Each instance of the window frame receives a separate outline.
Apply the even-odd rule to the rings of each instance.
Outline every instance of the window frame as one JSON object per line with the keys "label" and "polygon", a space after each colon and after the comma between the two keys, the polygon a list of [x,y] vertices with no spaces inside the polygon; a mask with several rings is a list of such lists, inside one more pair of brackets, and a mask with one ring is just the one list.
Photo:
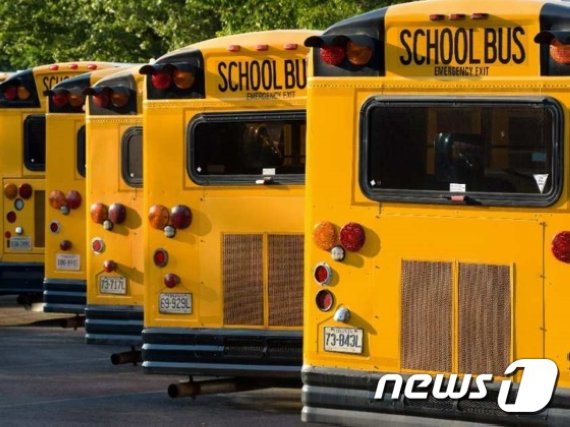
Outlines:
{"label": "window frame", "polygon": [[141,178],[133,178],[129,176],[128,171],[129,162],[128,161],[129,149],[128,145],[131,138],[140,135],[141,139],[141,158],[144,154],[143,149],[143,126],[134,126],[127,129],[124,133],[121,140],[121,173],[122,177],[126,184],[132,187],[137,188],[143,188],[144,172],[144,166],[143,169],[143,174],[141,174]]}
{"label": "window frame", "polygon": [[[46,168],[46,155],[47,145],[46,122],[46,115],[42,113],[40,114],[30,114],[25,117],[23,124],[23,162],[25,167],[29,170],[35,172],[45,172]],[[28,138],[30,130],[28,128],[28,123],[34,120],[38,120],[39,119],[43,120],[44,132],[43,150],[44,154],[44,163],[34,163],[30,162],[30,149],[29,138]]]}
{"label": "window frame", "polygon": [[[213,185],[234,186],[254,186],[259,184],[255,181],[263,180],[267,175],[260,174],[252,175],[234,174],[236,175],[200,175],[194,172],[195,134],[197,126],[203,123],[215,123],[255,121],[259,122],[266,121],[303,120],[306,127],[306,110],[282,110],[280,111],[257,111],[226,113],[206,113],[197,115],[187,124],[186,143],[187,150],[186,161],[186,169],[189,176],[194,183],[203,186]],[[301,185],[305,183],[306,165],[305,161],[305,173],[301,174],[276,174],[271,176],[270,184],[297,184]]]}
{"label": "window frame", "polygon": [[[372,200],[380,202],[417,203],[426,204],[449,204],[458,205],[456,201],[451,201],[451,195],[464,195],[463,204],[469,204],[495,206],[525,206],[548,207],[559,201],[563,188],[564,162],[564,145],[563,140],[565,121],[564,111],[560,103],[552,97],[444,97],[398,97],[388,98],[373,96],[363,103],[360,113],[360,134],[358,145],[360,149],[358,171],[360,188],[364,195]],[[371,143],[370,139],[371,127],[371,112],[378,107],[388,108],[393,106],[402,107],[451,107],[469,105],[480,107],[505,106],[536,106],[541,105],[551,110],[553,118],[552,123],[552,136],[553,140],[551,164],[552,170],[552,187],[549,193],[541,194],[530,194],[520,193],[467,191],[463,193],[453,193],[449,191],[434,190],[382,189],[371,186],[369,182],[369,167]]]}
{"label": "window frame", "polygon": [[[84,178],[86,177],[86,126],[82,125],[77,132],[76,137],[76,168],[79,175]],[[82,146],[81,148],[80,142],[82,142]]]}

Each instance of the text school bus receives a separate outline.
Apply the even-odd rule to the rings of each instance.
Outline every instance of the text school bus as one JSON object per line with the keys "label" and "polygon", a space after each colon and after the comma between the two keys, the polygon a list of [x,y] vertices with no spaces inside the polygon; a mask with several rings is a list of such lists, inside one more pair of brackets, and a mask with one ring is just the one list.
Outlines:
{"label": "text school bus", "polygon": [[45,123],[46,101],[44,93],[63,80],[75,75],[95,69],[99,66],[93,63],[79,62],[44,65],[16,73],[0,84],[0,166],[0,177],[3,189],[2,200],[0,207],[2,244],[0,250],[0,293],[27,294],[36,294],[41,296],[44,273],[45,189]]}
{"label": "text school bus", "polygon": [[[147,96],[144,113],[144,188],[148,227],[145,263],[145,328],[143,332],[143,366],[146,372],[245,377],[299,378],[302,346],[303,190],[305,163],[305,125],[306,49],[302,42],[315,32],[301,31],[276,31],[237,35],[207,41],[173,52],[140,70],[147,75]],[[170,395],[205,393],[208,385],[191,383],[169,388]],[[216,390],[235,387],[235,381],[215,385]]]}
{"label": "text school bus", "polygon": [[45,267],[44,277],[44,312],[62,312],[83,314],[86,302],[86,273],[85,238],[86,232],[85,211],[85,147],[86,143],[85,120],[85,99],[84,90],[106,75],[116,72],[116,68],[106,64],[96,63],[98,70],[64,80],[48,91],[49,103],[46,118],[46,156],[45,189],[47,195],[46,206]]}
{"label": "text school bus", "polygon": [[[143,213],[142,186],[143,182],[142,145],[142,101],[144,77],[138,73],[140,65],[133,68],[128,68],[99,81],[88,90],[90,100],[87,118],[88,149],[87,154],[87,205],[89,209],[89,217],[87,221],[87,265],[88,277],[86,319],[86,337],[87,343],[140,346],[143,323],[143,271],[143,225],[146,219]],[[111,359],[115,363],[140,359],[140,352],[114,354]]]}
{"label": "text school bus", "polygon": [[[437,0],[390,6],[331,26],[322,37],[310,37],[305,44],[313,47],[314,75],[308,90],[308,160],[307,169],[303,420],[355,424],[402,421],[401,415],[508,423],[568,424],[570,403],[570,325],[566,320],[570,295],[569,163],[570,51],[570,5],[563,2]],[[437,426],[444,420],[432,419]]]}

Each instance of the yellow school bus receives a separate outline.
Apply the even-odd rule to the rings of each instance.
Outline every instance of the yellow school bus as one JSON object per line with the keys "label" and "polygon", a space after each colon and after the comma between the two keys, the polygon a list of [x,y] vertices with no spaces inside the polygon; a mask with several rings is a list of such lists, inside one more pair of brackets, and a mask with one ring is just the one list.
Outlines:
{"label": "yellow school bus", "polygon": [[145,328],[143,332],[143,366],[146,372],[196,375],[296,377],[300,375],[302,339],[303,190],[305,155],[306,49],[302,42],[315,31],[272,31],[238,35],[209,40],[168,54],[140,70],[148,77],[144,113],[144,180],[146,237],[145,246]]}
{"label": "yellow school bus", "polygon": [[[144,223],[142,177],[142,101],[144,77],[138,73],[140,65],[133,68],[128,68],[99,81],[88,90],[90,100],[87,118],[87,135],[89,143],[87,153],[87,205],[89,209],[89,217],[87,221],[87,279],[86,338],[88,343],[140,346],[143,323],[143,249],[144,245],[142,232]],[[120,353],[111,357],[114,363],[120,362]]]}
{"label": "yellow school bus", "polygon": [[0,206],[2,244],[0,250],[0,293],[8,293],[24,295],[38,295],[41,301],[42,286],[44,274],[45,172],[45,114],[47,106],[44,92],[49,90],[56,84],[72,76],[94,70],[104,65],[95,63],[79,62],[75,63],[58,63],[40,66],[12,74],[9,78],[0,84],[0,166],[0,177],[3,189],[2,202]]}
{"label": "yellow school bus", "polygon": [[[570,297],[569,165],[570,49],[570,4],[533,0],[503,1],[432,0],[386,7],[333,25],[320,37],[307,38],[306,45],[313,48],[314,74],[308,85],[308,154],[306,190],[305,305],[303,385],[303,420],[358,425],[405,422],[424,425],[446,425],[444,418],[487,422],[568,425],[570,402],[570,324],[564,319]],[[461,393],[446,399],[441,386],[457,383],[461,377]],[[553,391],[553,398],[545,411],[536,402],[546,395],[546,404]],[[549,367],[543,371],[531,368],[532,362]],[[547,382],[533,390],[533,379]],[[466,386],[482,391],[473,397]]]}
{"label": "yellow school bus", "polygon": [[86,296],[85,217],[86,213],[85,204],[85,148],[86,144],[85,117],[85,95],[83,91],[106,75],[116,72],[116,68],[103,64],[97,64],[99,70],[66,79],[49,90],[48,112],[46,116],[46,168],[45,176],[46,208],[45,262],[44,267],[44,311],[83,314],[86,302]]}

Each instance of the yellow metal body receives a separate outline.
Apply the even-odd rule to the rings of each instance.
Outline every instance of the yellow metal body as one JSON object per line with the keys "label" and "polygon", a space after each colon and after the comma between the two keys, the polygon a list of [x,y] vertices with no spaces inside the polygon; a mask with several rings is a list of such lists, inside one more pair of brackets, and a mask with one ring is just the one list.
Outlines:
{"label": "yellow metal body", "polygon": [[[12,80],[25,78],[30,92],[30,99],[36,98],[37,103],[29,107],[7,103],[0,109],[0,126],[3,130],[0,134],[0,175],[3,187],[14,185],[19,188],[23,184],[30,184],[33,190],[31,197],[25,200],[21,210],[15,209],[15,201],[21,197],[19,193],[12,199],[3,194],[0,212],[1,219],[0,223],[3,242],[0,252],[0,263],[4,272],[15,270],[16,277],[11,273],[0,281],[0,287],[7,292],[25,293],[30,292],[41,292],[42,284],[45,240],[44,236],[45,216],[45,173],[42,167],[30,169],[24,160],[24,126],[29,117],[43,121],[47,108],[44,92],[63,80],[75,75],[90,71],[97,67],[108,67],[112,64],[79,62],[55,64],[41,66],[10,76],[2,85],[10,85]],[[17,217],[14,222],[8,221],[7,214],[14,211]],[[10,239],[17,237],[22,244],[10,244]],[[34,159],[30,159],[33,165]],[[15,231],[21,231],[20,235]]]}
{"label": "yellow metal body", "polygon": [[[46,169],[45,176],[46,212],[44,301],[46,305],[43,310],[53,312],[72,312],[83,313],[85,305],[85,285],[87,265],[86,254],[86,214],[85,165],[78,164],[85,158],[85,152],[78,152],[85,149],[85,114],[83,110],[75,112],[61,112],[53,108],[46,116]],[[106,68],[102,69],[57,85],[53,89],[82,91],[106,76],[118,72],[115,67]],[[60,208],[50,205],[50,195],[54,192],[60,192],[66,196],[73,191],[79,193],[81,200],[79,207],[71,208],[65,204]],[[62,242],[69,242],[70,248],[62,248]]]}
{"label": "yellow metal body", "polygon": [[[94,114],[93,110],[89,110],[86,123],[88,144],[87,153],[87,207],[100,203],[109,207],[115,204],[122,204],[126,209],[125,221],[120,224],[113,224],[112,229],[105,229],[103,224],[94,222],[88,212],[86,225],[87,235],[87,321],[86,325],[87,339],[88,343],[117,343],[117,341],[134,344],[140,341],[140,331],[142,327],[143,285],[144,276],[143,255],[143,228],[144,222],[142,185],[134,185],[126,181],[122,173],[124,158],[123,146],[126,139],[135,131],[139,136],[142,131],[142,116],[143,76],[138,73],[139,66],[119,72],[100,81],[94,88],[115,87],[118,81],[126,78],[133,82],[133,93],[136,97],[136,114],[122,114],[110,112],[103,115]],[[93,311],[98,319],[104,319],[110,323],[118,310],[141,315],[138,333],[121,328],[132,326],[134,319],[115,319],[114,333],[122,336],[113,338],[112,333],[102,332],[97,328],[97,321],[93,316]],[[124,278],[126,285],[124,293],[113,293],[112,289],[106,290],[101,285],[103,278]],[[102,239],[105,246],[104,251],[100,253],[94,252],[91,247],[92,239]],[[116,269],[110,272],[104,272],[104,261],[112,261],[117,265]],[[134,342],[125,342],[125,335],[133,335]]]}
{"label": "yellow metal body", "polygon": [[[144,121],[144,169],[145,217],[151,206],[158,204],[171,208],[177,205],[185,205],[191,209],[192,221],[189,228],[177,230],[174,238],[167,238],[164,232],[150,227],[147,218],[143,217],[145,225],[145,330],[158,333],[165,330],[191,334],[204,329],[207,340],[230,331],[282,331],[298,334],[301,328],[301,290],[282,295],[291,298],[290,314],[299,318],[288,325],[278,324],[272,318],[270,279],[270,263],[280,263],[272,249],[275,235],[299,241],[295,255],[300,256],[302,245],[304,188],[300,183],[271,185],[255,185],[255,177],[246,183],[200,185],[189,176],[188,163],[192,161],[189,152],[189,126],[198,116],[268,112],[305,111],[305,80],[285,91],[284,61],[297,62],[299,77],[304,80],[306,49],[303,45],[304,38],[316,33],[307,31],[276,31],[231,36],[199,43],[186,49],[199,51],[203,57],[205,81],[205,99],[145,100]],[[269,89],[252,90],[244,83],[238,88],[237,65],[233,75],[221,76],[220,70],[228,64],[246,64],[271,60],[276,73]],[[230,298],[225,294],[224,283],[249,273],[240,270],[240,263],[245,262],[249,268],[251,259],[259,263],[259,279],[252,279],[251,287],[242,289],[241,304],[245,307],[252,303],[253,320],[243,313],[232,318],[224,304]],[[165,293],[191,294],[191,313],[181,315],[161,312],[160,295]],[[248,253],[252,246],[243,246],[231,256],[224,252],[224,238],[255,239],[255,253]],[[153,252],[160,247],[168,252],[168,263],[163,269],[153,264]],[[180,283],[170,290],[165,284],[165,274],[174,273],[180,278]],[[146,356],[143,365],[151,372],[161,372]],[[153,358],[153,346],[146,339],[143,354]],[[201,372],[201,367],[178,367],[177,372]],[[282,263],[293,256],[284,247]],[[210,372],[219,375],[214,363]],[[233,256],[236,261],[231,267],[228,263]],[[224,90],[235,84],[235,90]],[[288,45],[295,46],[289,50],[284,47]]]}
{"label": "yellow metal body", "polygon": [[[359,178],[363,167],[361,142],[363,109],[371,99],[412,101],[480,99],[524,99],[553,98],[564,110],[563,152],[567,153],[569,129],[566,118],[570,102],[567,77],[540,75],[540,47],[532,38],[541,31],[539,18],[544,1],[474,1],[423,1],[386,8],[380,41],[385,45],[385,75],[380,77],[313,77],[308,82],[308,158],[306,179],[304,372],[306,376],[305,421],[333,421],[334,414],[355,421],[359,415],[323,410],[313,397],[321,392],[311,374],[328,378],[327,387],[348,388],[347,378],[376,378],[385,373],[473,374],[492,373],[498,385],[508,364],[520,358],[549,358],[557,363],[559,371],[558,390],[570,387],[569,324],[564,320],[570,295],[567,278],[570,266],[557,260],[550,250],[554,236],[568,228],[569,192],[569,157],[564,153],[563,187],[558,201],[547,207],[470,206],[463,204],[376,201],[364,194]],[[485,268],[505,268],[509,317],[505,322],[489,325],[493,304],[479,307],[479,315],[469,320],[470,337],[465,338],[465,325],[461,323],[470,304],[476,305],[489,296],[478,291],[469,302],[462,299],[462,269],[474,265],[483,267],[470,281],[480,278]],[[329,252],[318,247],[313,235],[316,225],[329,220],[339,230],[350,221],[364,226],[366,241],[361,251],[348,252],[342,262],[333,261]],[[450,301],[429,299],[437,290],[428,288],[422,300],[406,300],[404,289],[415,262],[449,266]],[[469,61],[458,63],[455,56],[444,66],[428,46],[427,37],[433,42],[445,27],[453,35],[463,28],[470,39]],[[362,354],[344,353],[325,348],[327,327],[363,330]],[[415,313],[425,316],[414,325],[432,331],[434,337],[449,337],[450,361],[444,348],[435,348],[441,341],[427,343],[419,338],[413,348],[402,326]],[[504,44],[513,43],[506,61],[491,60],[493,44],[484,42],[487,29],[501,29]],[[325,261],[332,269],[332,282],[326,287],[315,281],[315,267]],[[333,308],[325,312],[318,309],[315,296],[324,288],[334,295]],[[495,345],[507,335],[508,363],[497,367]],[[466,370],[465,354],[477,355],[488,369]],[[433,355],[426,367],[411,368],[424,354]],[[335,315],[342,307],[350,312],[349,320],[335,320]],[[334,404],[347,410],[358,410],[338,397]],[[421,282],[430,287],[438,280],[426,274]],[[435,50],[447,51],[450,43],[437,41]],[[496,138],[507,126],[487,129]],[[495,342],[480,338],[495,329]],[[482,22],[471,18],[472,14],[486,12]],[[451,14],[463,14],[456,22],[449,22]],[[514,28],[519,28],[517,36],[506,36]],[[484,132],[474,124],[473,133]],[[351,35],[350,24],[342,29]],[[495,276],[492,286],[500,286]],[[514,380],[520,381],[520,371]]]}

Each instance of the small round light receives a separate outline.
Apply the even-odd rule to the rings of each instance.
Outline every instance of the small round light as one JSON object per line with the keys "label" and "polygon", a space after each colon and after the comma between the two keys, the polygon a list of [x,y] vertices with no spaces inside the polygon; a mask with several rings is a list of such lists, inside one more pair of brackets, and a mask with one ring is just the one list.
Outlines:
{"label": "small round light", "polygon": [[108,218],[108,210],[107,206],[102,203],[95,203],[91,205],[90,212],[91,219],[96,223],[101,224]]}
{"label": "small round light", "polygon": [[12,211],[10,211],[6,214],[6,218],[9,223],[14,223],[17,219],[17,217],[16,212]]}
{"label": "small round light", "polygon": [[357,251],[361,249],[365,242],[365,233],[363,228],[360,224],[354,223],[347,223],[340,231],[340,241],[343,247],[347,250],[353,252]]}
{"label": "small round light", "polygon": [[340,46],[336,46],[332,45],[333,46],[327,46],[321,47],[320,52],[320,56],[323,61],[327,64],[337,66],[341,64],[344,60],[346,55],[344,47]]}
{"label": "small round light", "polygon": [[164,228],[164,233],[165,237],[169,238],[173,238],[176,234],[176,229],[172,226],[169,225]]}
{"label": "small round light", "polygon": [[107,219],[103,223],[103,228],[108,231],[112,230],[114,226],[113,222]]}
{"label": "small round light", "polygon": [[10,239],[11,237],[11,233],[10,231],[6,231],[4,234],[4,235],[6,239]]}
{"label": "small round light", "polygon": [[370,47],[353,42],[349,41],[346,48],[346,55],[349,62],[354,65],[359,66],[363,66],[369,63],[372,57],[373,52]]}
{"label": "small round light", "polygon": [[335,245],[331,250],[331,258],[335,261],[340,262],[344,260],[345,258],[345,251],[343,247],[339,245]]}
{"label": "small round light", "polygon": [[70,93],[68,99],[70,106],[75,107],[73,108],[78,108],[83,106],[85,101],[85,97],[83,94],[79,93]]}
{"label": "small round light", "polygon": [[65,197],[66,205],[71,209],[76,209],[80,207],[82,202],[82,198],[79,192],[74,190],[70,191],[69,191]]}
{"label": "small round light", "polygon": [[564,231],[557,234],[554,238],[552,242],[551,248],[552,252],[556,259],[562,262],[570,263],[570,231]]}
{"label": "small round light", "polygon": [[91,248],[94,253],[99,254],[103,253],[105,250],[105,246],[104,241],[100,238],[93,238],[91,242]]}
{"label": "small round light", "polygon": [[170,216],[170,221],[172,226],[176,229],[185,229],[189,227],[192,221],[192,214],[190,210],[187,206],[181,205],[176,205],[171,209]]}
{"label": "small round light", "polygon": [[97,66],[99,65],[91,63],[87,65],[87,68],[90,70],[95,70],[99,67]]}
{"label": "small round light", "polygon": [[15,229],[15,233],[19,235],[21,235],[25,232],[24,231],[23,227],[19,226],[18,225]]}
{"label": "small round light", "polygon": [[164,282],[165,286],[169,288],[173,288],[180,283],[180,279],[178,275],[171,273],[169,273],[164,276]]}
{"label": "small round light", "polygon": [[126,89],[122,88],[116,88],[111,92],[111,96],[110,100],[112,105],[117,108],[121,108],[126,106],[128,104],[129,100],[129,93]]}
{"label": "small round light", "polygon": [[59,209],[66,204],[66,198],[63,192],[58,190],[54,190],[50,192],[48,200],[51,207],[55,209]]}
{"label": "small round light", "polygon": [[158,267],[165,267],[168,263],[168,254],[166,250],[161,248],[156,250],[155,251],[153,255],[153,260],[154,264]]}
{"label": "small round light", "polygon": [[320,311],[326,312],[330,310],[334,304],[334,295],[330,291],[322,289],[318,292],[316,296],[316,304]]}
{"label": "small round light", "polygon": [[149,210],[148,218],[151,226],[156,229],[163,230],[168,224],[170,219],[170,215],[168,210],[165,206],[161,205],[153,205]]}
{"label": "small round light", "polygon": [[101,92],[97,93],[92,96],[92,100],[95,106],[99,108],[105,108],[108,106],[110,99],[108,94],[105,90]]}
{"label": "small round light", "polygon": [[5,99],[9,101],[12,101],[16,99],[17,95],[17,87],[12,85],[5,88],[3,94]]}
{"label": "small round light", "polygon": [[21,211],[24,208],[25,204],[24,200],[19,198],[17,198],[14,202],[14,207],[17,211]]}
{"label": "small round light", "polygon": [[121,224],[125,221],[126,217],[126,208],[123,204],[119,203],[114,203],[110,205],[108,215],[109,219],[115,224]]}
{"label": "small round light", "polygon": [[332,280],[332,270],[327,263],[322,262],[316,265],[313,272],[313,276],[316,282],[321,285],[325,285],[329,284]]}
{"label": "small round light", "polygon": [[172,82],[172,78],[171,74],[165,71],[161,71],[154,74],[151,77],[152,86],[159,90],[166,90],[171,86]]}
{"label": "small round light", "polygon": [[338,236],[336,226],[330,222],[324,221],[315,226],[313,230],[313,239],[316,245],[321,249],[328,251],[332,249],[336,245],[338,241]]}
{"label": "small round light", "polygon": [[69,215],[70,211],[69,207],[66,205],[64,205],[59,208],[60,212],[64,215]]}
{"label": "small round light", "polygon": [[72,245],[71,241],[67,240],[62,240],[59,245],[61,250],[63,251],[67,251],[71,249]]}
{"label": "small round light", "polygon": [[114,261],[110,260],[105,260],[103,264],[103,268],[105,272],[110,273],[116,270],[117,269],[117,265]]}
{"label": "small round light", "polygon": [[26,100],[30,98],[31,94],[29,90],[24,86],[18,86],[17,89],[17,96],[19,100]]}
{"label": "small round light", "polygon": [[174,83],[177,88],[184,90],[191,88],[194,84],[195,80],[194,72],[179,70],[175,70],[172,77]]}
{"label": "small round light", "polygon": [[19,186],[19,193],[20,197],[27,200],[28,199],[32,196],[33,192],[33,190],[30,184],[24,183]]}
{"label": "small round light", "polygon": [[59,69],[59,65],[57,64],[53,64],[49,65],[49,70],[54,71],[60,70]]}
{"label": "small round light", "polygon": [[51,220],[49,227],[51,233],[57,234],[60,232],[61,228],[61,224],[57,221],[53,220],[52,222]]}
{"label": "small round light", "polygon": [[71,70],[75,70],[78,69],[78,64],[74,63],[72,64],[70,64],[69,67]]}
{"label": "small round light", "polygon": [[345,323],[349,321],[351,313],[350,312],[346,307],[339,307],[336,311],[333,317],[335,321]]}
{"label": "small round light", "polygon": [[18,190],[17,186],[13,183],[9,183],[11,184],[6,184],[4,187],[4,194],[7,199],[12,200],[18,195]]}

